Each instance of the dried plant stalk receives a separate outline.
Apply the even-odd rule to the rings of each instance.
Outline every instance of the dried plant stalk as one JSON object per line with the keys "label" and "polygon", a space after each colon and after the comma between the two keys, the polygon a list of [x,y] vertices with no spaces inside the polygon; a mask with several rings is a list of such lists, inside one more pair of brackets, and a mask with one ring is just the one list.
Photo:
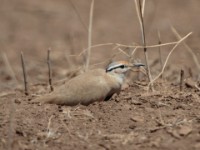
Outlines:
{"label": "dried plant stalk", "polygon": [[51,49],[48,49],[47,58],[48,69],[49,83],[51,91],[55,90],[54,89],[52,83],[52,71],[51,64],[50,55]]}
{"label": "dried plant stalk", "polygon": [[90,59],[91,52],[92,40],[92,29],[93,15],[94,1],[95,0],[92,0],[90,10],[89,24],[88,35],[88,47],[86,60],[85,71],[89,69]]}
{"label": "dried plant stalk", "polygon": [[[173,42],[165,43],[158,45],[160,44],[154,45],[147,45],[144,47],[149,48],[153,48],[165,46],[174,45],[178,43],[178,40],[177,42]],[[144,46],[136,45],[123,45],[125,44],[114,43],[118,46],[123,47],[136,48],[142,48],[143,50]]]}
{"label": "dried plant stalk", "polygon": [[21,53],[21,61],[23,73],[24,83],[25,91],[25,95],[29,95],[28,91],[28,87],[27,76],[25,65],[24,60],[24,56],[22,51]]}
{"label": "dried plant stalk", "polygon": [[[192,32],[189,33],[181,39],[180,39],[176,45],[172,48],[167,57],[164,64],[163,63],[163,67],[161,71],[151,82],[153,82],[157,80],[163,73],[167,64],[168,61],[172,53],[181,42],[182,42],[192,34]],[[147,85],[150,86],[150,83]]]}
{"label": "dried plant stalk", "polygon": [[181,69],[180,76],[180,91],[184,90],[183,89],[184,76],[184,70]]}
{"label": "dried plant stalk", "polygon": [[[140,24],[141,31],[142,35],[142,40],[144,48],[144,52],[145,58],[147,69],[147,75],[149,80],[150,86],[150,90],[153,91],[154,91],[153,84],[151,75],[148,59],[148,54],[146,46],[146,41],[145,34],[144,23],[143,19],[144,7],[143,9],[142,7],[141,0],[135,0],[136,9]],[[143,7],[145,6],[144,2],[143,4]]]}
{"label": "dried plant stalk", "polygon": [[[199,71],[200,71],[200,64],[197,57],[196,56],[191,48],[184,42],[183,44],[191,55]],[[180,40],[181,38],[180,34],[178,33],[176,29],[175,29],[172,25],[171,28],[176,37]]]}
{"label": "dried plant stalk", "polygon": [[[162,71],[163,63],[161,50],[161,47],[159,47],[158,51],[159,49],[159,53],[160,63],[161,69]],[[160,32],[158,30],[158,44],[161,45],[162,44],[161,39]],[[161,78],[163,78],[163,75],[161,75]]]}

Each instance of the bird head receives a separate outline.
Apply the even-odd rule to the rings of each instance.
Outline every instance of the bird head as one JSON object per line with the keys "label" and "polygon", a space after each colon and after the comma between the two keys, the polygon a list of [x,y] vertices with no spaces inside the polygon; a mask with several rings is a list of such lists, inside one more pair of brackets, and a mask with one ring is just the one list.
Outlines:
{"label": "bird head", "polygon": [[128,71],[134,67],[138,67],[143,66],[145,65],[141,63],[130,63],[126,61],[118,61],[110,63],[106,69],[106,72],[109,73],[124,74]]}

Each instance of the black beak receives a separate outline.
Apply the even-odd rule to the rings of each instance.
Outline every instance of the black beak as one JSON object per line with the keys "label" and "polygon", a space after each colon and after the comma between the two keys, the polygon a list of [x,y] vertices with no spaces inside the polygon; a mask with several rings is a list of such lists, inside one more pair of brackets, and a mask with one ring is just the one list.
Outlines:
{"label": "black beak", "polygon": [[135,63],[134,62],[133,67],[137,67],[146,66],[144,64],[140,63]]}

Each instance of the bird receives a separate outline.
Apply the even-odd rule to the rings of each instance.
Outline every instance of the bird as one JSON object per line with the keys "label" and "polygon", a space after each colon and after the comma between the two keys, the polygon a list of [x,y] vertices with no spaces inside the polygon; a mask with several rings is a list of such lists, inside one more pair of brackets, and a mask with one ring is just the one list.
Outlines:
{"label": "bird", "polygon": [[141,63],[130,63],[126,61],[116,61],[111,63],[104,69],[101,68],[90,70],[71,79],[64,84],[59,87],[52,92],[46,95],[41,96],[35,99],[35,102],[46,103],[56,104],[61,105],[74,106],[80,104],[84,105],[88,105],[94,102],[99,101],[109,100],[112,96],[112,95],[116,93],[119,94],[121,89],[121,87],[124,82],[126,73],[131,69],[135,67],[145,66]]}

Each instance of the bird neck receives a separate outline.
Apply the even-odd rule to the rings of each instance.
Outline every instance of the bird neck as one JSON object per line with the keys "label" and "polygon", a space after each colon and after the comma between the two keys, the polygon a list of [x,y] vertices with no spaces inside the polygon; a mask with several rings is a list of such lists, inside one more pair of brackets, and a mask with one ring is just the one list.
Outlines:
{"label": "bird neck", "polygon": [[115,78],[120,85],[122,85],[124,81],[125,77],[125,75],[124,74],[110,73],[109,74],[111,75]]}

